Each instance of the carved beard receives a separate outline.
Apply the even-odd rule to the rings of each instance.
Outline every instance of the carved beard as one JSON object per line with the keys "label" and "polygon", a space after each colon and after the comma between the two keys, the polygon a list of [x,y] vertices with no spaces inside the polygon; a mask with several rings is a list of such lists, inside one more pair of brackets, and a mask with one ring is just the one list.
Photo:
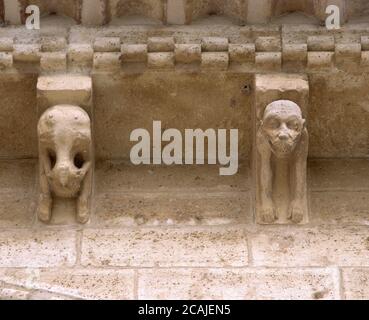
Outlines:
{"label": "carved beard", "polygon": [[270,146],[273,153],[278,158],[286,158],[291,154],[294,152],[297,143],[298,137],[294,140],[291,138],[287,140],[282,140],[277,137],[278,138],[270,138],[269,141]]}

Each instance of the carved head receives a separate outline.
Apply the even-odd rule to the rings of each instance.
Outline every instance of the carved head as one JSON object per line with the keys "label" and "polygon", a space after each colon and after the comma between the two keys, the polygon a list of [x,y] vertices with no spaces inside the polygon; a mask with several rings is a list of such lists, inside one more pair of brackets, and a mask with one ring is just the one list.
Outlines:
{"label": "carved head", "polygon": [[267,106],[264,112],[263,118],[261,122],[261,128],[269,142],[272,152],[279,158],[284,158],[289,156],[295,149],[305,126],[305,121],[302,117],[301,108],[295,103],[288,100],[280,100],[272,103]]}
{"label": "carved head", "polygon": [[90,119],[87,113],[81,107],[66,105],[59,105],[48,109],[41,117],[38,124],[38,129],[40,156],[40,160],[44,167],[50,187],[54,194],[60,197],[74,197],[80,192],[81,183],[90,167],[91,147],[91,132]]}

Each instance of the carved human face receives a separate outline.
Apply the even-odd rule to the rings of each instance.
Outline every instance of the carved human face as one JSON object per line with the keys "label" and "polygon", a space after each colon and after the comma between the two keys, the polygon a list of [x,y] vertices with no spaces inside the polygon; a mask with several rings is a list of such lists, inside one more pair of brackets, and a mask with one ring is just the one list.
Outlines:
{"label": "carved human face", "polygon": [[268,139],[272,152],[279,158],[286,158],[294,151],[303,131],[305,121],[302,117],[300,108],[294,103],[290,101],[285,101],[281,100],[272,103],[266,108],[262,122],[262,129]]}
{"label": "carved human face", "polygon": [[86,112],[77,106],[56,106],[47,110],[40,119],[38,127],[40,155],[40,161],[43,161],[48,181],[52,191],[56,195],[60,197],[75,197],[79,192],[81,187],[81,183],[90,167],[91,139],[90,120]]}

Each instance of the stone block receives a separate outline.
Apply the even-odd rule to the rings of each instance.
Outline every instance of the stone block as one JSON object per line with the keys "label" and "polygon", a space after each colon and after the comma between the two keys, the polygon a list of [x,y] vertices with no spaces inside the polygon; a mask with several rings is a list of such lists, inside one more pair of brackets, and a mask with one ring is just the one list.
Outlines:
{"label": "stone block", "polygon": [[24,230],[18,231],[2,231],[0,234],[0,254],[1,258],[0,263],[0,268],[16,268],[59,267],[72,267],[76,261],[76,235],[75,231],[61,230],[63,231],[49,230]]}
{"label": "stone block", "polygon": [[110,269],[104,270],[100,269],[78,269],[60,269],[57,271],[50,269],[9,269],[0,271],[0,280],[20,286],[24,286],[33,290],[41,290],[49,293],[49,299],[52,294],[57,299],[65,299],[64,296],[75,299],[104,300],[119,300],[134,299],[134,270],[114,270]]}
{"label": "stone block", "polygon": [[335,41],[334,36],[326,36],[318,35],[316,36],[309,36],[307,40],[308,51],[324,52],[325,51],[329,52],[330,50],[331,52],[335,51]]}
{"label": "stone block", "polygon": [[119,37],[99,37],[95,39],[94,45],[93,47],[95,52],[120,52],[121,48],[121,41]]}
{"label": "stone block", "polygon": [[21,62],[36,63],[40,61],[40,45],[36,44],[15,44],[14,47],[13,57],[15,62]]}
{"label": "stone block", "polygon": [[258,37],[255,42],[255,47],[257,52],[277,52],[282,51],[281,41],[280,37],[270,37],[264,36],[266,37]]}
{"label": "stone block", "polygon": [[60,104],[69,104],[83,107],[90,111],[92,94],[92,82],[91,78],[87,76],[71,75],[58,75],[54,76],[43,76],[39,77],[37,85],[37,94],[39,115],[49,107]]}
{"label": "stone block", "polygon": [[335,58],[337,63],[345,63],[349,61],[354,61],[359,63],[361,58],[361,44],[359,43],[344,43],[340,44],[336,44],[335,49]]}
{"label": "stone block", "polygon": [[201,60],[201,67],[203,70],[212,71],[216,70],[220,71],[224,71],[228,69],[229,63],[229,56],[228,52],[204,52],[206,53],[202,53]]}
{"label": "stone block", "polygon": [[3,300],[28,300],[26,299],[30,296],[30,292],[26,290],[22,289],[18,289],[5,286],[4,288],[0,283],[0,301]]}
{"label": "stone block", "polygon": [[344,268],[342,271],[342,279],[343,283],[342,285],[344,289],[344,295],[345,299],[352,300],[369,300],[369,269],[365,268]]}
{"label": "stone block", "polygon": [[40,66],[42,71],[51,72],[53,72],[66,71],[67,65],[67,58],[66,53],[60,52],[46,52],[41,54]]}
{"label": "stone block", "polygon": [[279,71],[281,70],[282,62],[282,56],[281,52],[256,52],[255,63],[256,68],[261,71]]}
{"label": "stone block", "polygon": [[79,67],[90,67],[92,66],[94,53],[92,46],[88,44],[77,44],[73,43],[75,44],[70,44],[68,50],[68,61],[70,65],[70,66]]}
{"label": "stone block", "polygon": [[242,229],[238,228],[225,228],[219,229],[188,229],[184,228],[152,229],[121,230],[117,229],[85,229],[83,233],[81,262],[83,266],[148,267],[202,267],[207,266],[220,267],[231,266],[238,267],[248,265],[247,240]]}
{"label": "stone block", "polygon": [[123,63],[130,62],[139,62],[146,63],[148,58],[148,54],[147,45],[145,44],[123,44],[121,47],[121,58]]}
{"label": "stone block", "polygon": [[283,61],[288,61],[288,62],[292,61],[299,62],[305,62],[306,64],[307,58],[307,45],[302,43],[300,44],[293,44],[285,43],[287,44],[283,44]]}
{"label": "stone block", "polygon": [[148,56],[148,67],[152,69],[173,69],[175,64],[174,55],[174,53],[170,52],[158,52],[154,53],[149,53]]}
{"label": "stone block", "polygon": [[95,71],[106,72],[115,72],[120,70],[121,64],[121,59],[120,61],[121,53],[119,52],[100,52],[94,54],[94,58],[93,65]]}
{"label": "stone block", "polygon": [[8,52],[13,51],[14,41],[15,40],[11,37],[1,37],[0,40],[0,52],[5,51],[3,52]]}
{"label": "stone block", "polygon": [[199,44],[176,44],[175,47],[175,58],[176,62],[181,63],[189,64],[192,63],[196,63],[201,61],[201,45]]}
{"label": "stone block", "polygon": [[329,69],[333,67],[334,52],[308,52],[308,63],[307,65],[310,70],[314,70],[317,71],[323,69]]}
{"label": "stone block", "polygon": [[41,39],[41,51],[44,52],[55,52],[64,51],[67,47],[67,39],[64,37],[60,37],[46,36]]}
{"label": "stone block", "polygon": [[229,43],[228,38],[218,37],[204,37],[201,44],[203,53],[204,52],[226,52],[228,51]]}
{"label": "stone block", "polygon": [[147,43],[148,48],[148,52],[174,52],[175,42],[173,37],[149,37]]}
{"label": "stone block", "polygon": [[305,268],[253,268],[231,269],[225,268],[221,269],[164,269],[158,270],[140,269],[138,275],[138,299],[188,299],[211,300],[265,300],[276,299],[289,300],[293,299],[300,300],[339,299],[339,292],[337,282],[338,276],[335,269],[317,268],[313,269]]}
{"label": "stone block", "polygon": [[307,266],[311,267],[334,266],[369,266],[368,235],[366,227],[334,227],[330,226],[326,227],[283,229],[263,229],[263,231],[251,237],[251,242],[254,265],[259,266],[278,267],[288,267]]}
{"label": "stone block", "polygon": [[254,62],[255,60],[255,44],[249,43],[247,44],[229,44],[229,57],[231,62],[241,62],[239,63],[246,62]]}

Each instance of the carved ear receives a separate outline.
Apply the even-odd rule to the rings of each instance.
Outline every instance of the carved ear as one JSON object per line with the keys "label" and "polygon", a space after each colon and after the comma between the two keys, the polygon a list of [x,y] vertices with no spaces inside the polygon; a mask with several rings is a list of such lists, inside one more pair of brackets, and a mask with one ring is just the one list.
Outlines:
{"label": "carved ear", "polygon": [[259,120],[259,127],[262,128],[263,126],[263,120]]}
{"label": "carved ear", "polygon": [[304,119],[302,119],[302,128],[305,129],[306,127],[306,120]]}

